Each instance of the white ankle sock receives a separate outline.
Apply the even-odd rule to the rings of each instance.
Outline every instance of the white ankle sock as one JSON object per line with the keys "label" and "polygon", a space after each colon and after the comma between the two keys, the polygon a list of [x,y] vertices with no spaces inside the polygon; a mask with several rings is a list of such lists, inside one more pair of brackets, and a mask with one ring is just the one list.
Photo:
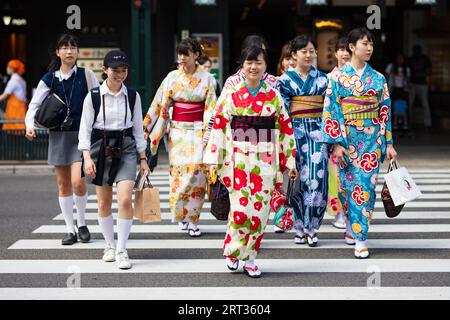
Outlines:
{"label": "white ankle sock", "polygon": [[114,248],[115,247],[114,234],[114,220],[112,214],[111,214],[107,217],[102,217],[98,216],[98,221],[103,235],[106,242],[109,246]]}
{"label": "white ankle sock", "polygon": [[246,261],[245,263],[245,267],[252,268],[256,267],[255,266],[255,264],[254,260],[249,260],[251,261]]}
{"label": "white ankle sock", "polygon": [[360,250],[364,248],[368,248],[367,247],[366,241],[364,241],[356,240],[355,248],[358,250]]}
{"label": "white ankle sock", "polygon": [[350,221],[346,218],[345,217],[346,229],[346,234],[353,236],[353,234]]}
{"label": "white ankle sock", "polygon": [[118,218],[117,221],[118,241],[117,247],[117,251],[126,250],[126,246],[130,231],[131,231],[132,223],[133,223],[133,219],[124,219]]}
{"label": "white ankle sock", "polygon": [[67,232],[70,233],[75,233],[75,231],[73,219],[73,197],[71,194],[70,196],[64,197],[59,197],[59,202],[62,213],[66,224]]}
{"label": "white ankle sock", "polygon": [[88,197],[88,193],[86,191],[86,194],[82,196],[78,196],[74,193],[73,197],[77,212],[77,227],[86,226],[85,219],[85,211]]}

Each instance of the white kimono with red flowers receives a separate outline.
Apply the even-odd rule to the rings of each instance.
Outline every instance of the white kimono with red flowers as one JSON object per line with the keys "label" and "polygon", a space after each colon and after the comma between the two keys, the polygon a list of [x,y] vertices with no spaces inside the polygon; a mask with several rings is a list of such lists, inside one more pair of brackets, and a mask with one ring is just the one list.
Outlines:
{"label": "white kimono with red flowers", "polygon": [[[269,202],[275,186],[281,186],[283,179],[282,175],[285,170],[295,168],[295,156],[296,150],[292,124],[284,106],[283,99],[277,90],[270,88],[264,81],[258,91],[253,97],[244,82],[240,82],[235,89],[227,92],[223,100],[223,104],[219,106],[215,117],[210,139],[204,155],[204,163],[217,164],[219,178],[229,191],[231,207],[227,225],[227,231],[224,246],[224,256],[232,256],[240,260],[254,260],[257,255],[269,216],[270,207]],[[272,132],[272,138],[267,141],[234,141],[233,135],[238,133],[231,129],[231,123],[234,116],[273,116],[275,121],[275,128]]]}
{"label": "white kimono with red flowers", "polygon": [[[161,84],[144,119],[144,126],[149,133],[152,154],[156,153],[159,142],[165,133],[168,123],[170,127],[169,142],[170,181],[169,205],[175,221],[198,223],[205,196],[208,168],[202,163],[203,153],[202,139],[209,120],[214,112],[216,98],[213,77],[201,67],[197,66],[194,74],[188,74],[181,69],[175,70],[169,73]],[[190,122],[173,120],[168,113],[159,114],[162,108],[172,108],[174,101],[183,102],[204,102],[205,106],[203,117],[203,121]]]}

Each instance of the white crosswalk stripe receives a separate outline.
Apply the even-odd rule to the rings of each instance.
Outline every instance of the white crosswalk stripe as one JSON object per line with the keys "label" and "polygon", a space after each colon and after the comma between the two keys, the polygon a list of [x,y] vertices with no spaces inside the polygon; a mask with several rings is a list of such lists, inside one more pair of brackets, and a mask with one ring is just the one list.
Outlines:
{"label": "white crosswalk stripe", "polygon": [[[384,179],[378,180],[374,219],[370,227],[368,244],[371,251],[371,258],[366,260],[353,259],[353,247],[345,244],[342,237],[344,231],[331,226],[332,217],[327,214],[319,231],[319,246],[315,248],[295,244],[293,240],[294,231],[275,235],[271,219],[261,246],[261,258],[256,261],[263,273],[272,276],[306,274],[339,275],[354,274],[365,275],[374,265],[382,273],[409,274],[449,274],[450,268],[450,170],[409,169],[412,176],[424,195],[419,199],[407,204],[399,216],[393,219],[387,218],[379,195]],[[115,263],[105,263],[100,260],[105,245],[97,220],[97,202],[95,194],[89,194],[86,219],[93,238],[89,244],[77,243],[71,246],[61,246],[61,237],[66,231],[62,214],[58,214],[49,222],[36,228],[27,239],[18,239],[7,248],[11,252],[33,252],[33,258],[8,259],[0,260],[0,275],[17,274],[42,276],[71,275],[75,267],[81,275],[95,275],[99,277],[110,274],[146,277],[153,277],[162,274],[186,275],[209,274],[226,277],[229,273],[222,257],[223,244],[226,222],[218,222],[209,211],[212,204],[206,201],[202,211],[200,227],[204,236],[192,239],[173,222],[169,207],[169,186],[168,165],[161,165],[151,176],[151,183],[160,190],[162,222],[145,225],[135,220],[127,246],[134,267],[129,270],[120,270]],[[390,287],[386,286],[373,290],[360,285],[303,287],[301,291],[296,287],[270,287],[270,290],[258,290],[260,283],[244,287],[227,285],[220,279],[213,283],[192,288],[160,284],[152,288],[138,287],[100,287],[91,283],[75,290],[66,288],[65,283],[58,287],[40,288],[23,284],[17,287],[0,288],[0,299],[37,299],[75,299],[184,299],[188,296],[192,299],[247,299],[246,293],[249,289],[256,292],[252,299],[337,299],[450,299],[450,287],[445,284],[428,286],[419,280],[408,286]],[[116,190],[114,186],[113,216],[117,217]],[[181,251],[186,253],[183,258],[177,258]],[[77,258],[70,258],[70,253],[77,253]]]}

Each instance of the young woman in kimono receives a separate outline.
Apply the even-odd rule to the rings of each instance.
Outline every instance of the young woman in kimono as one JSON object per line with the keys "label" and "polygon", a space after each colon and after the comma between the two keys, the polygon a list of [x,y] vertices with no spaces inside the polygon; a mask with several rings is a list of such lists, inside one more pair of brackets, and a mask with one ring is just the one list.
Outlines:
{"label": "young woman in kimono", "polygon": [[[344,229],[350,225],[346,222],[346,218],[343,211],[341,203],[338,196],[339,184],[339,175],[337,159],[335,154],[331,152],[329,156],[328,169],[329,173],[328,184],[328,198],[327,211],[330,215],[335,217],[332,223],[333,226],[339,229]],[[343,67],[350,59],[350,54],[347,50],[347,37],[342,37],[337,41],[334,54],[337,60],[337,65],[328,75],[329,79],[333,77],[336,81],[339,73],[339,69]],[[353,237],[351,236],[351,232],[347,232],[348,237],[345,238],[346,242],[350,245],[355,244]]]}
{"label": "young woman in kimono", "polygon": [[[170,72],[162,82],[144,119],[144,127],[146,131],[146,138],[150,136],[151,153],[155,154],[160,141],[166,130],[168,122],[170,123],[169,142],[170,182],[170,209],[174,216],[174,221],[178,221],[182,230],[188,230],[188,234],[193,237],[201,236],[200,230],[197,226],[204,201],[206,188],[206,179],[208,172],[208,167],[202,163],[203,153],[203,133],[206,129],[215,107],[216,97],[213,76],[202,68],[195,60],[203,53],[199,42],[189,38],[180,42],[177,48],[179,66],[177,70]],[[172,113],[169,117],[168,108],[172,108]]]}
{"label": "young woman in kimono", "polygon": [[261,79],[267,67],[268,58],[265,50],[255,45],[242,50],[240,61],[245,78],[233,91],[229,91],[217,111],[210,139],[204,157],[204,163],[212,164],[210,170],[216,170],[221,181],[228,188],[231,206],[224,245],[224,254],[227,266],[231,270],[238,270],[239,261],[245,261],[244,271],[249,277],[257,278],[262,275],[255,262],[269,217],[270,206],[269,202],[274,189],[282,184],[282,174],[288,168],[291,179],[295,179],[297,175],[294,156],[296,152],[291,121],[284,107],[283,100],[278,91],[270,87]]}
{"label": "young woman in kimono", "polygon": [[310,36],[302,35],[291,41],[291,52],[297,63],[296,69],[291,68],[279,79],[280,92],[284,100],[292,121],[297,146],[296,165],[300,175],[300,187],[290,200],[295,213],[295,226],[296,232],[295,243],[303,245],[307,241],[309,246],[316,246],[318,241],[316,232],[320,227],[327,206],[328,180],[327,166],[328,158],[328,145],[322,143],[321,127],[322,123],[323,99],[327,85],[327,75],[316,68],[313,63],[317,56],[315,43]]}
{"label": "young woman in kimono", "polygon": [[344,210],[349,215],[352,235],[356,240],[354,254],[356,258],[368,258],[369,252],[366,243],[368,236],[369,221],[371,221],[375,202],[375,189],[380,165],[387,156],[387,160],[396,159],[397,154],[393,146],[391,127],[391,111],[389,94],[386,81],[383,75],[375,70],[368,64],[373,52],[373,36],[366,28],[359,28],[351,31],[348,36],[348,49],[351,53],[351,61],[341,68],[337,79],[332,78],[329,83],[324,104],[324,121],[322,126],[324,142],[332,144],[339,164],[340,180],[340,190],[339,194]]}

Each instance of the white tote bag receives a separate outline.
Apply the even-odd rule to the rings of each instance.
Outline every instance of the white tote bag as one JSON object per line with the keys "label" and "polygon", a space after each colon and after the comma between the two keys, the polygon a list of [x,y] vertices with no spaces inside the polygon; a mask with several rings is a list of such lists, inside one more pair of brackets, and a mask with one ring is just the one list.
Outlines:
{"label": "white tote bag", "polygon": [[398,206],[414,200],[421,196],[422,194],[405,167],[400,167],[396,161],[391,161],[389,166],[388,171],[384,176],[386,183],[395,206]]}

